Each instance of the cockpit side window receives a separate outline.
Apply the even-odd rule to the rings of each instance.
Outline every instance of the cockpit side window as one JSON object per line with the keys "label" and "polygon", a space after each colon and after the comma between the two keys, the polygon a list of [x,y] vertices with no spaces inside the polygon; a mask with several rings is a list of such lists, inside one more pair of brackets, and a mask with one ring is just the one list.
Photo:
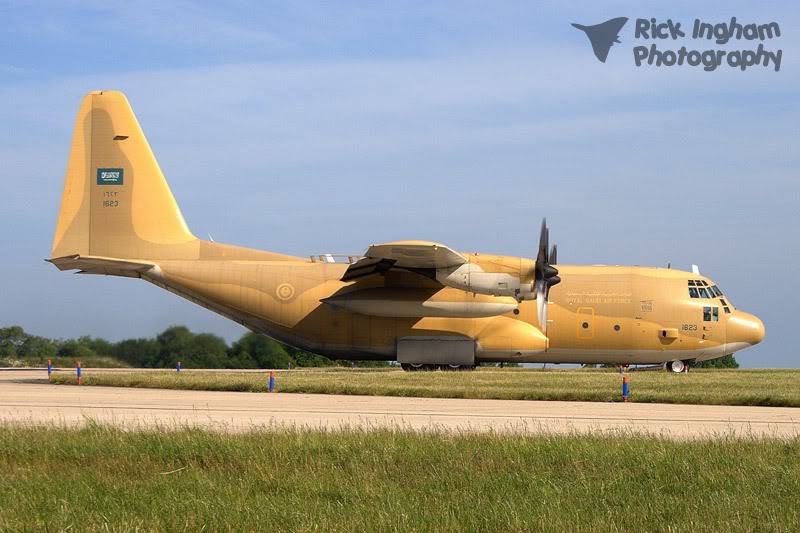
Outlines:
{"label": "cockpit side window", "polygon": [[694,287],[689,287],[689,296],[692,298],[699,298],[699,295],[697,289]]}
{"label": "cockpit side window", "polygon": [[718,307],[713,307],[712,310],[712,321],[716,322],[719,321],[719,311]]}
{"label": "cockpit side window", "polygon": [[712,308],[709,306],[703,308],[703,321],[708,322],[712,321],[711,320]]}

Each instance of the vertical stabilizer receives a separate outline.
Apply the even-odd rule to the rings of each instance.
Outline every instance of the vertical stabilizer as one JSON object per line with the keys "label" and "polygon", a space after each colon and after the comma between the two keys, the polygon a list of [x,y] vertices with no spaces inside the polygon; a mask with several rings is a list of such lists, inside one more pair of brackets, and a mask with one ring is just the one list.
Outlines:
{"label": "vertical stabilizer", "polygon": [[189,230],[125,95],[115,91],[95,91],[85,96],[78,112],[60,209],[52,249],[52,258],[76,255],[132,259],[185,258],[195,256],[199,242]]}

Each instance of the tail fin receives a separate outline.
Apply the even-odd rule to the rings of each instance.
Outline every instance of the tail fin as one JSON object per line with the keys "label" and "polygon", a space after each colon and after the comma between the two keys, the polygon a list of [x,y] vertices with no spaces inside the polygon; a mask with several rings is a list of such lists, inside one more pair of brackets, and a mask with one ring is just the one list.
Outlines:
{"label": "tail fin", "polygon": [[85,95],[78,113],[59,215],[52,248],[52,258],[75,255],[130,259],[184,258],[195,250],[198,242],[187,226],[147,141],[124,94],[113,91],[97,91]]}

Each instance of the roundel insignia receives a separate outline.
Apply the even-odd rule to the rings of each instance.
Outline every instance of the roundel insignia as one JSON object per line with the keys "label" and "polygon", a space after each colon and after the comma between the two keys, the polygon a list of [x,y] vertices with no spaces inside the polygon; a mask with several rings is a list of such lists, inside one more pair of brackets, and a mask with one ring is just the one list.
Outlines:
{"label": "roundel insignia", "polygon": [[288,283],[283,283],[278,285],[276,289],[276,294],[278,298],[282,301],[286,301],[291,300],[295,293],[294,287]]}

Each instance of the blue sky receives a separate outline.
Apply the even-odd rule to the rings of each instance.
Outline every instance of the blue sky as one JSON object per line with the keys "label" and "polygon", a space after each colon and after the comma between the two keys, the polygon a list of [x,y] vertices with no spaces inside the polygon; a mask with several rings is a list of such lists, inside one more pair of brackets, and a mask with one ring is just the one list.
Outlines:
{"label": "blue sky", "polygon": [[[362,252],[371,243],[406,238],[439,240],[457,249],[534,256],[540,217],[547,215],[561,262],[657,265],[688,269],[694,262],[726,291],[736,306],[762,317],[768,330],[765,343],[738,356],[745,366],[800,366],[793,335],[800,252],[798,117],[798,8],[793,3],[696,2],[520,3],[448,2],[233,2],[225,6],[177,2],[0,2],[0,324],[19,324],[40,335],[67,337],[89,334],[114,339],[155,334],[174,322],[236,339],[242,328],[148,284],[130,280],[61,274],[41,260],[49,255],[75,114],[83,94],[93,89],[118,89],[127,93],[193,233],[220,241],[295,254]],[[569,23],[595,24],[616,16],[670,18],[689,26],[696,17],[709,21],[779,22],[783,35],[764,46],[783,50],[782,71],[635,67],[633,21],[627,23],[604,65],[595,59],[585,35]],[[734,40],[724,46],[689,40],[657,43],[660,47],[751,48],[756,44]],[[306,221],[300,228],[287,221],[299,217]]]}

